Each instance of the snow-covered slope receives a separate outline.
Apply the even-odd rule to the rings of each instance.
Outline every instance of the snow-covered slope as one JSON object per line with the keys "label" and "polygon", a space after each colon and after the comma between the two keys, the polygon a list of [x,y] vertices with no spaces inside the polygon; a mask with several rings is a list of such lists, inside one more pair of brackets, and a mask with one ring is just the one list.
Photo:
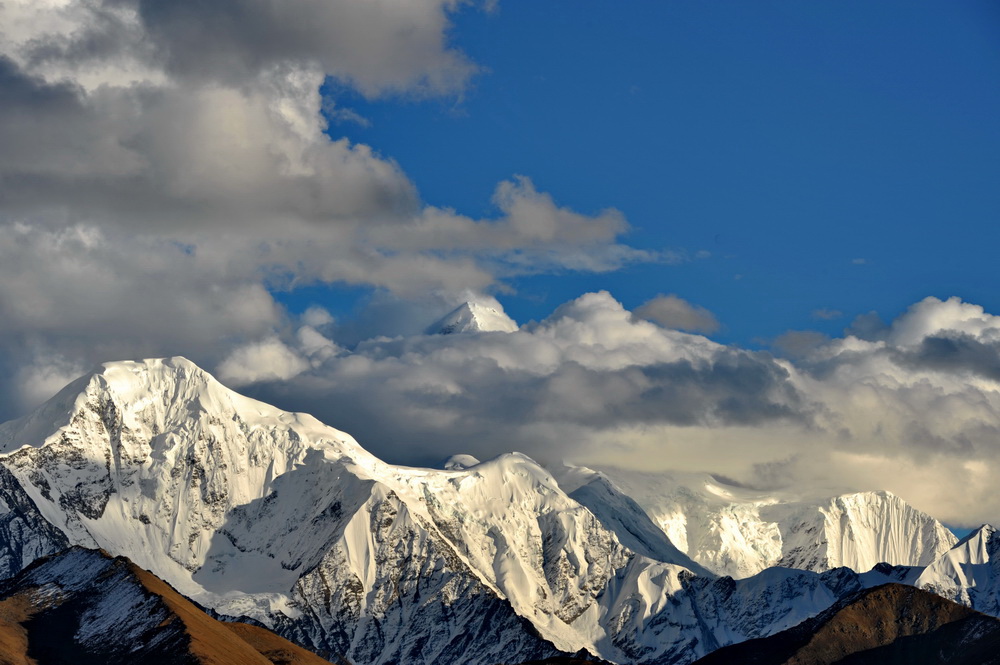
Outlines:
{"label": "snow-covered slope", "polygon": [[[74,543],[125,555],[169,581],[181,592],[223,614],[252,617],[309,646],[361,663],[498,662],[594,648],[604,631],[598,598],[617,572],[637,557],[591,512],[564,493],[549,473],[524,455],[511,454],[463,469],[437,470],[390,466],[367,453],[349,436],[306,415],[287,413],[231,392],[187,360],[177,359],[111,363],[75,382],[32,415],[0,427],[0,464],[10,473],[11,492],[30,508],[11,518],[39,524],[27,540],[13,533],[7,546],[11,570],[33,555]],[[675,564],[687,561],[679,552],[662,550],[659,563]]]}
{"label": "snow-covered slope", "polygon": [[228,662],[244,665],[330,665],[327,661],[257,626],[223,623],[211,617],[154,576],[123,558],[112,558],[105,553],[76,547],[40,560],[16,576],[0,583],[0,663],[102,663],[106,665],[131,665],[135,663],[155,663],[163,665],[221,665]]}
{"label": "snow-covered slope", "polygon": [[466,302],[427,328],[427,334],[451,334],[475,332],[513,332],[518,330],[518,326],[501,308],[472,302]]}
{"label": "snow-covered slope", "polygon": [[[45,520],[73,543],[124,555],[163,578],[189,597],[222,613],[252,617],[298,638],[301,643],[361,663],[390,662],[431,663],[463,657],[469,662],[498,662],[500,654],[519,654],[524,659],[556,652],[508,603],[496,581],[476,570],[435,523],[425,504],[419,471],[388,466],[365,451],[349,436],[302,414],[286,413],[229,391],[192,363],[178,359],[111,363],[74,383],[29,417],[0,426],[1,461]],[[608,553],[580,553],[580,558],[608,558]],[[51,542],[49,550],[66,544]]]}
{"label": "snow-covered slope", "polygon": [[[453,458],[443,470],[390,466],[366,452],[351,437],[304,414],[291,414],[232,392],[185,359],[111,363],[76,381],[29,417],[0,426],[0,565],[15,573],[35,557],[73,544],[106,549],[158,574],[183,593],[224,615],[249,617],[310,648],[359,665],[520,662],[583,649],[610,661],[668,665],[686,663],[718,646],[782,630],[822,610],[846,592],[912,573],[888,568],[861,575],[841,567],[827,572],[773,568],[746,579],[717,578],[703,568],[788,560],[820,571],[848,561],[862,568],[866,558],[935,549],[934,523],[890,495],[875,493],[804,505],[747,498],[749,491],[714,483],[697,491],[679,483],[663,504],[651,503],[656,485],[649,481],[632,500],[615,478],[577,467],[553,474],[517,452],[483,462],[467,456]],[[835,541],[827,524],[840,520],[841,541]],[[713,560],[711,542],[730,543]]]}
{"label": "snow-covered slope", "polygon": [[983,525],[958,542],[954,547],[922,571],[914,585],[994,616],[1000,616],[1000,533],[990,525]]}
{"label": "snow-covered slope", "polygon": [[674,545],[702,566],[718,574],[743,578],[775,565],[822,572],[842,565],[863,573],[882,561],[893,565],[926,566],[953,547],[957,539],[941,523],[888,492],[878,491],[819,498],[767,493],[733,485],[707,474],[647,473],[608,468],[597,471],[580,467],[565,467],[555,471],[564,487],[578,500],[597,512],[598,500],[588,488],[604,482],[612,491],[637,502]]}

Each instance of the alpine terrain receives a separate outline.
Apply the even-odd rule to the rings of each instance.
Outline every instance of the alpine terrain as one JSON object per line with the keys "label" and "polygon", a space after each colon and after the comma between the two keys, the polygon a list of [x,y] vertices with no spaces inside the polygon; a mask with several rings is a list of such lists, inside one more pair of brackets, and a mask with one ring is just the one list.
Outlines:
{"label": "alpine terrain", "polygon": [[722,648],[699,660],[696,665],[830,665],[837,663],[860,665],[907,665],[911,664],[994,665],[1000,662],[1000,620],[975,611],[922,590],[898,584],[888,584],[847,596],[827,610],[795,627],[772,636]]}
{"label": "alpine terrain", "polygon": [[16,576],[0,584],[0,662],[12,665],[53,665],[66,662],[101,665],[130,665],[138,662],[159,665],[326,665],[330,663],[259,626],[237,623],[224,623],[212,618],[153,575],[121,557],[113,558],[101,551],[71,548],[57,555],[40,559]]}
{"label": "alpine terrain", "polygon": [[591,508],[599,496],[627,493],[621,500],[636,501],[666,536],[690,557],[716,574],[744,578],[776,565],[820,572],[843,566],[865,572],[882,561],[895,565],[927,566],[954,547],[958,539],[937,520],[917,510],[887,491],[872,491],[834,496],[822,495],[807,497],[777,492],[765,492],[739,486],[708,474],[647,473],[611,468],[566,467],[555,471],[562,485],[575,498]]}
{"label": "alpine terrain", "polygon": [[461,305],[438,321],[428,327],[427,334],[450,334],[484,332],[512,332],[518,330],[518,325],[502,309],[473,302],[466,302]]}
{"label": "alpine terrain", "polygon": [[[184,358],[108,363],[71,384],[34,413],[0,426],[0,577],[15,576],[38,558],[76,545],[126,557],[219,616],[255,621],[328,659],[364,665],[386,663],[517,663],[568,654],[620,663],[687,663],[723,646],[777,633],[818,614],[849,594],[893,581],[925,586],[991,614],[996,612],[996,540],[991,529],[958,544],[939,523],[888,493],[863,493],[804,503],[748,497],[709,478],[680,485],[659,504],[648,476],[640,482],[578,467],[549,470],[515,452],[484,462],[459,454],[443,470],[394,466],[373,457],[348,435],[303,414],[288,413],[234,393]],[[740,514],[757,515],[759,535],[751,534],[740,522]]]}

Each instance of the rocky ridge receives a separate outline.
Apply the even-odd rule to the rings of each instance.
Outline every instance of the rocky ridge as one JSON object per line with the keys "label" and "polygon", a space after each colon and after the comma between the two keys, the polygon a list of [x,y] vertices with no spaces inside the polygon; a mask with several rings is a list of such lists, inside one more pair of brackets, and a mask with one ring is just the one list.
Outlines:
{"label": "rocky ridge", "polygon": [[[554,475],[516,452],[483,463],[465,457],[443,470],[390,466],[366,452],[351,437],[304,414],[288,413],[231,392],[189,361],[175,359],[111,363],[76,381],[31,415],[0,427],[0,572],[13,575],[39,556],[76,544],[128,556],[198,602],[222,615],[249,618],[318,653],[359,664],[464,662],[477,665],[534,660],[579,652],[619,663],[685,663],[722,646],[782,631],[829,607],[846,594],[889,581],[914,580],[926,533],[937,534],[933,521],[889,495],[872,495],[897,506],[906,527],[895,540],[866,533],[884,524],[856,519],[855,538],[862,534],[877,546],[912,553],[911,559],[863,573],[806,558],[811,570],[769,568],[745,579],[719,578],[677,546],[640,500],[633,500],[608,478]],[[977,590],[970,602],[987,597]]]}
{"label": "rocky ridge", "polygon": [[958,542],[954,535],[936,519],[906,504],[902,499],[886,491],[857,492],[832,497],[823,495],[806,497],[742,487],[709,474],[679,473],[647,473],[611,468],[562,467],[553,471],[572,496],[594,510],[596,494],[620,494],[614,503],[635,502],[678,549],[715,574],[744,578],[776,566],[821,572],[844,566],[863,573],[882,561],[894,565],[928,566],[949,551]]}
{"label": "rocky ridge", "polygon": [[215,620],[149,572],[140,569],[123,557],[113,558],[106,553],[77,547],[40,559],[14,577],[0,583],[0,661],[14,665],[46,665],[70,662],[83,664],[126,665],[139,662],[160,665],[330,665],[328,661],[258,626],[225,623]]}
{"label": "rocky ridge", "polygon": [[1000,663],[1000,620],[913,587],[899,584],[887,584],[859,592],[842,599],[829,609],[793,628],[774,635],[722,648],[697,661],[696,665],[879,665],[908,664],[992,665]]}

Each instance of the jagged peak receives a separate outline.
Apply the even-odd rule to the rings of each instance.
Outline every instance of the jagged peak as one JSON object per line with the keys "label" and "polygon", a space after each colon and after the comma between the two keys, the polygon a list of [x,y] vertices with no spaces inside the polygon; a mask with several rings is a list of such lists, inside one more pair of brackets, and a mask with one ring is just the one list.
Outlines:
{"label": "jagged peak", "polygon": [[489,305],[470,301],[462,304],[427,328],[427,334],[449,334],[487,332],[513,332],[518,330],[518,324],[507,315],[499,304],[495,302]]}
{"label": "jagged peak", "polygon": [[[92,400],[108,398],[119,404],[149,401],[152,395],[162,395],[165,406],[176,406],[198,402],[232,403],[241,400],[252,401],[226,388],[209,373],[184,357],[176,356],[167,358],[155,358],[106,362],[96,366],[89,372],[71,382],[54,396],[23,418],[0,425],[0,451],[7,451],[11,442],[7,440],[15,431],[20,433],[19,439],[35,440],[39,443],[57,428],[65,424]],[[272,407],[266,407],[270,411],[277,411]]]}
{"label": "jagged peak", "polygon": [[26,446],[38,447],[55,437],[81,413],[105,408],[111,403],[125,424],[136,425],[141,419],[161,431],[189,429],[195,421],[239,421],[251,426],[296,430],[294,437],[304,436],[314,441],[335,441],[341,448],[368,466],[377,460],[347,434],[325,424],[309,414],[289,412],[240,394],[225,386],[207,371],[181,355],[172,357],[105,362],[69,384],[53,397],[24,417],[0,425],[0,455]]}
{"label": "jagged peak", "polygon": [[997,529],[989,524],[984,524],[959,540],[954,544],[949,553],[960,558],[961,560],[972,563],[987,563],[1000,549],[1000,539],[997,535]]}

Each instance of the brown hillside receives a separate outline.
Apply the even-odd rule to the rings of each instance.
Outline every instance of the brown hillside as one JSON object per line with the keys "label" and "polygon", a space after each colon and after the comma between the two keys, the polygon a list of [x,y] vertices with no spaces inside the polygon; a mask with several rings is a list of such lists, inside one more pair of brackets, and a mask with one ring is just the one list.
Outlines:
{"label": "brown hillside", "polygon": [[277,635],[269,630],[254,625],[236,622],[227,622],[223,624],[241,639],[250,645],[275,665],[329,665],[329,661],[323,659],[311,652]]}
{"label": "brown hillside", "polygon": [[1000,665],[1000,621],[917,588],[898,584],[887,584],[846,598],[818,616],[790,629],[769,637],[745,642],[720,649],[697,661],[695,665],[879,665],[907,664]]}
{"label": "brown hillside", "polygon": [[160,579],[123,558],[111,558],[107,553],[77,547],[38,561],[13,578],[0,582],[0,665],[134,665],[330,665],[328,661],[262,628],[238,623],[224,623],[213,618]]}
{"label": "brown hillside", "polygon": [[186,631],[191,639],[190,649],[201,665],[330,665],[329,661],[325,660],[264,628],[236,622],[221,622],[208,615],[158,577],[129,562],[130,569],[147,590],[159,596],[184,624]]}

